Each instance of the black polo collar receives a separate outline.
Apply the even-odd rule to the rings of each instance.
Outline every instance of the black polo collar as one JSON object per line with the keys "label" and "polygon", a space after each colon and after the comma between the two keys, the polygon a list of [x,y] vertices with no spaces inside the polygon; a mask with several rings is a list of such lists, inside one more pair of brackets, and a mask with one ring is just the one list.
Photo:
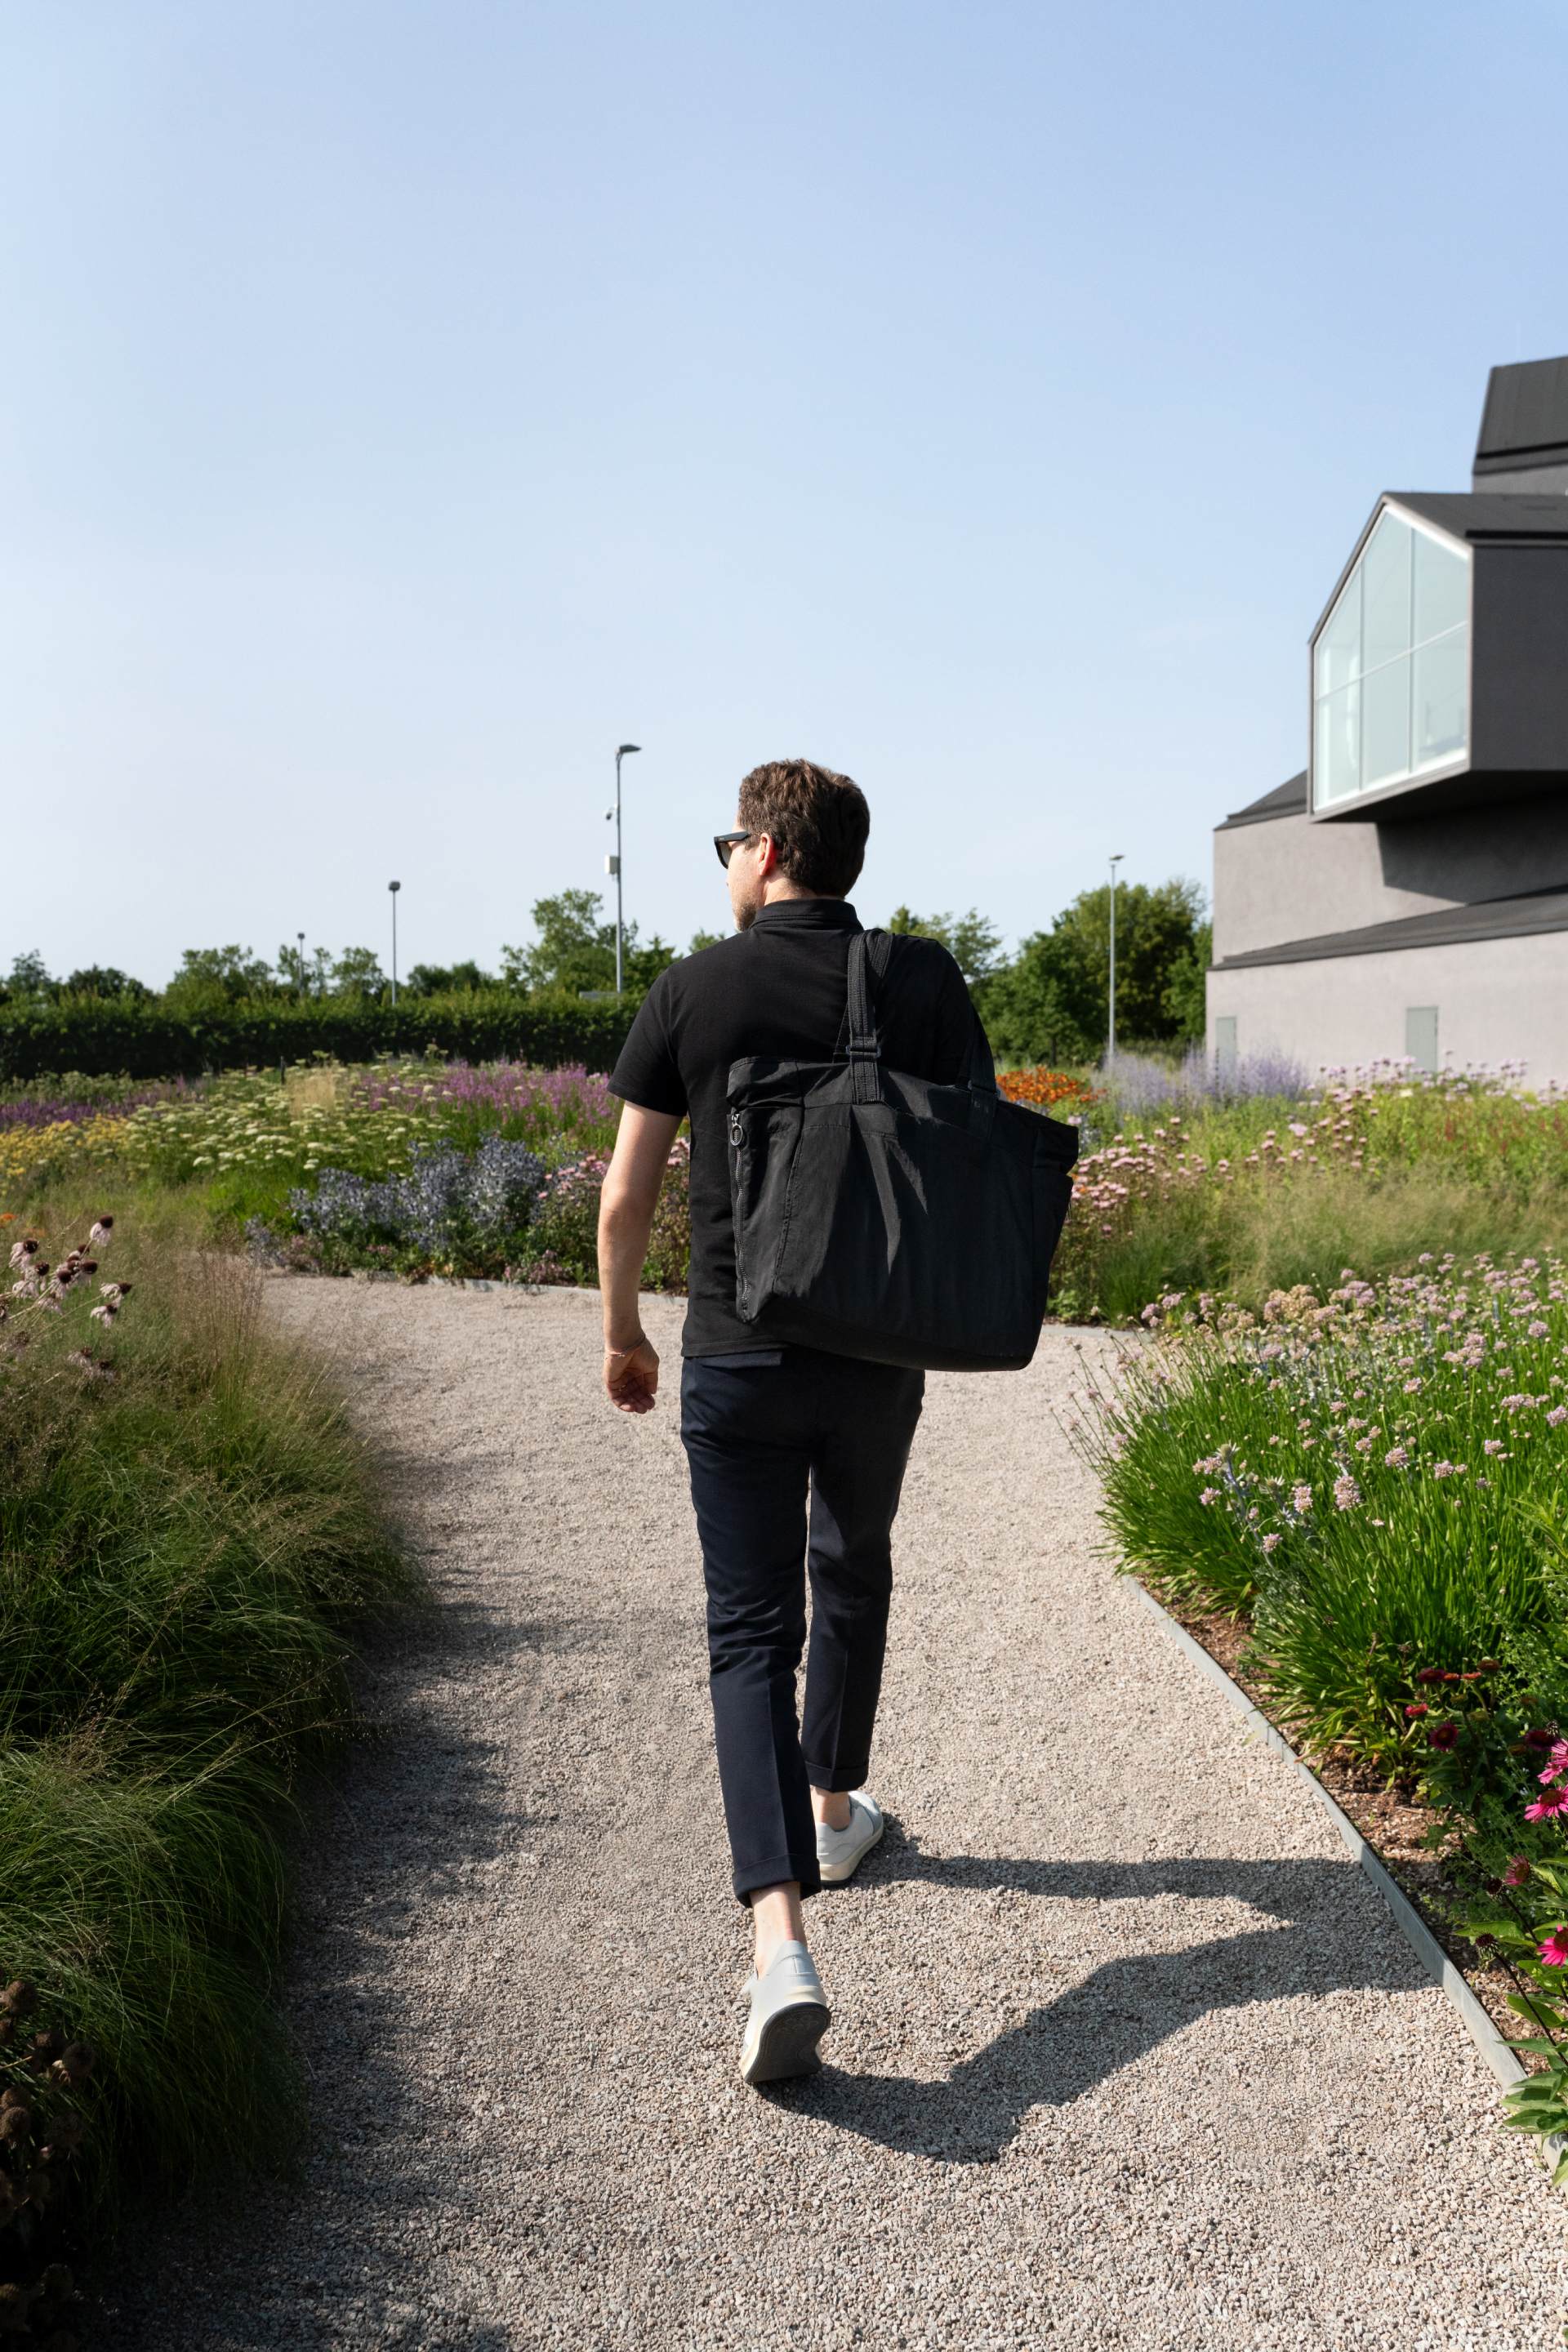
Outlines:
{"label": "black polo collar", "polygon": [[769,902],[760,909],[751,929],[779,928],[823,929],[856,932],[863,929],[852,905],[845,899],[820,898],[779,899]]}

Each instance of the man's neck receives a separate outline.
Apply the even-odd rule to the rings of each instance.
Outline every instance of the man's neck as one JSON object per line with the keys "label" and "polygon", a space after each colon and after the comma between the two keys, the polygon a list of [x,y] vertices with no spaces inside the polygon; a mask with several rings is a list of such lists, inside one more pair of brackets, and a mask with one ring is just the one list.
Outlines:
{"label": "man's neck", "polygon": [[775,878],[771,877],[763,885],[761,905],[765,906],[790,900],[813,900],[833,895],[816,892],[783,877]]}

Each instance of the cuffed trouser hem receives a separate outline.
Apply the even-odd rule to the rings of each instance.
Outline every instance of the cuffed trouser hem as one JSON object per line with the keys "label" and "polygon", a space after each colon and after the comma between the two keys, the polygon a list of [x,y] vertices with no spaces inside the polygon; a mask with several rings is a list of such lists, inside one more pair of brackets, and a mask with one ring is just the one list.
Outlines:
{"label": "cuffed trouser hem", "polygon": [[812,1788],[826,1793],[843,1793],[861,1789],[869,1776],[869,1758],[855,1765],[819,1765],[806,1759],[805,1765],[808,1780]]}
{"label": "cuffed trouser hem", "polygon": [[808,1858],[784,1853],[765,1857],[755,1864],[735,1867],[732,1883],[738,1900],[749,1905],[751,1895],[761,1888],[796,1881],[803,1899],[820,1891],[822,1883],[815,1849]]}

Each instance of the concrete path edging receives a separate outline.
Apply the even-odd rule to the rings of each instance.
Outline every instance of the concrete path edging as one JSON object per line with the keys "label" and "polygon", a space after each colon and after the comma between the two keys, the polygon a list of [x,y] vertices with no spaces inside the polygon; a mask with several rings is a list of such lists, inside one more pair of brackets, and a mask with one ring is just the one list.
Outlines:
{"label": "concrete path edging", "polygon": [[[1249,1730],[1291,1764],[1326,1812],[1361,1871],[1380,1894],[1405,1939],[1458,2013],[1478,2050],[1500,2085],[1508,2091],[1525,2079],[1527,2070],[1501,2035],[1491,2017],[1364,1837],[1289,1743],[1219,1664],[1134,1575],[1128,1576],[1133,1590],[1167,1635],[1245,1717]],[[1553,2134],[1537,2143],[1543,2165],[1552,2171],[1568,2149],[1568,2137]]]}

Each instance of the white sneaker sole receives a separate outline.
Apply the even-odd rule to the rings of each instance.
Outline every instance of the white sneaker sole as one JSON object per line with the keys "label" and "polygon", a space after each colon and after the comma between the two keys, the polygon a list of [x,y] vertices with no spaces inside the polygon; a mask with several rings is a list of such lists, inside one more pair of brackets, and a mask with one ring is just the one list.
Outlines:
{"label": "white sneaker sole", "polygon": [[867,1854],[881,1841],[886,1822],[879,1817],[871,1833],[846,1857],[841,1856],[830,1862],[819,1862],[819,1874],[824,1885],[843,1885],[851,1878]]}
{"label": "white sneaker sole", "polygon": [[830,2022],[830,2011],[823,2002],[805,2000],[788,2002],[765,2018],[752,2047],[749,2037],[742,2050],[741,2071],[742,2079],[752,2087],[812,2074],[821,2067],[818,2045]]}

